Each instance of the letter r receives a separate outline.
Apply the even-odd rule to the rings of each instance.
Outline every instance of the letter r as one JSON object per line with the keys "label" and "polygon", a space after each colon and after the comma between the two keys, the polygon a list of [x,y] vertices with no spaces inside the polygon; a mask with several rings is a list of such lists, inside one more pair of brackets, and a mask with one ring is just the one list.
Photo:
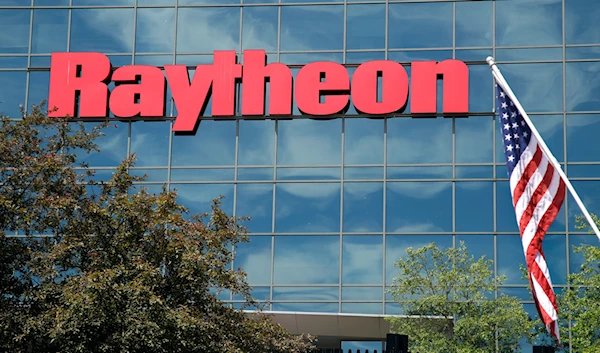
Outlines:
{"label": "letter r", "polygon": [[108,83],[111,73],[111,63],[107,56],[97,52],[76,53],[70,52],[68,53],[52,53],[51,64],[48,105],[49,117],[75,116],[77,103],[79,107],[78,116],[83,117],[108,117]]}

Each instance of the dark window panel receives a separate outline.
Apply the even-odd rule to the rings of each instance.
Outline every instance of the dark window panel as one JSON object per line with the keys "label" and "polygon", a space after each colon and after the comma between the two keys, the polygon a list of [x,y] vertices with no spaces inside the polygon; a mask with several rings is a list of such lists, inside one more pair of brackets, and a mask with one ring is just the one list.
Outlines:
{"label": "dark window panel", "polygon": [[493,166],[456,166],[455,169],[456,178],[493,178]]}
{"label": "dark window panel", "polygon": [[27,65],[28,57],[26,56],[8,56],[4,57],[0,57],[0,68],[27,68],[28,64]]}
{"label": "dark window panel", "polygon": [[520,267],[521,265],[526,266],[524,252],[519,233],[512,235],[497,235],[497,274],[506,276],[505,284],[517,284],[528,285],[529,283],[527,279],[523,277]]}

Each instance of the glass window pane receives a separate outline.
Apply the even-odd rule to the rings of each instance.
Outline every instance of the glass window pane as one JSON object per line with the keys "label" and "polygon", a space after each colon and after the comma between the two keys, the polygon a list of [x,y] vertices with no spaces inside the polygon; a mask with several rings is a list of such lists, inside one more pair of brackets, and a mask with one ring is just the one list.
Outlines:
{"label": "glass window pane", "polygon": [[275,232],[340,232],[340,183],[278,183],[276,190],[276,215]]}
{"label": "glass window pane", "polygon": [[136,166],[168,166],[169,140],[171,125],[170,121],[160,121],[156,122],[144,121],[140,122],[132,122],[131,131],[131,141],[130,152],[135,153],[137,158]]}
{"label": "glass window pane", "polygon": [[490,117],[473,116],[466,119],[455,119],[456,163],[480,163],[493,161],[493,145],[492,141],[493,135],[492,126],[494,122]]}
{"label": "glass window pane", "polygon": [[321,286],[317,287],[306,287],[273,287],[273,301],[282,300],[310,300],[333,301],[339,301],[339,287],[325,287]]}
{"label": "glass window pane", "polygon": [[275,238],[274,273],[274,284],[339,284],[340,252],[340,236],[279,236]]}
{"label": "glass window pane", "polygon": [[445,118],[400,118],[396,119],[389,119],[387,129],[387,163],[392,164],[452,163],[452,120]]}
{"label": "glass window pane", "polygon": [[205,166],[212,165],[216,166],[225,165],[233,165],[235,162],[236,121],[225,121],[205,120],[200,123],[196,135],[184,135],[174,134],[172,145],[172,165],[177,166]]}
{"label": "glass window pane", "polygon": [[405,180],[406,179],[433,179],[452,178],[452,166],[436,167],[414,167],[387,167],[387,176],[388,180],[391,179]]}
{"label": "glass window pane", "polygon": [[451,183],[445,182],[387,182],[386,232],[448,232],[452,231],[452,192]]}
{"label": "glass window pane", "polygon": [[248,283],[253,286],[258,285],[269,285],[271,282],[271,236],[251,236],[249,242],[238,244],[235,253],[234,268],[241,268],[247,275]]}
{"label": "glass window pane", "polygon": [[177,52],[210,52],[221,49],[226,50],[239,50],[240,24],[240,12],[239,8],[233,7],[225,7],[221,8],[179,8],[177,27]]}
{"label": "glass window pane", "polygon": [[[69,4],[70,0],[34,0],[34,5],[45,6],[69,6]],[[13,1],[25,3],[30,4],[30,0],[0,0],[0,4],[7,1]]]}
{"label": "glass window pane", "polygon": [[238,180],[251,180],[255,181],[264,180],[273,180],[274,174],[273,168],[238,168],[237,172],[238,174]]}
{"label": "glass window pane", "polygon": [[275,302],[272,306],[273,310],[276,311],[302,312],[337,313],[339,309],[338,303],[330,303],[326,302],[322,303],[315,302],[317,303],[281,303]]}
{"label": "glass window pane", "polygon": [[[377,287],[356,287],[342,286],[342,300],[381,300],[383,293],[381,286]],[[346,265],[344,265],[345,261],[345,254],[343,257],[343,273]],[[379,251],[381,255],[377,255],[382,257],[382,250],[380,247]],[[344,242],[346,241],[347,237],[344,237]],[[345,281],[343,278],[343,284]]]}
{"label": "glass window pane", "polygon": [[244,49],[262,49],[268,51],[273,51],[277,50],[277,42],[278,36],[277,32],[278,20],[278,7],[274,6],[264,7],[244,7],[243,14],[242,45]]}
{"label": "glass window pane", "polygon": [[528,112],[541,112],[550,111],[555,112],[563,110],[563,98],[562,79],[563,75],[562,64],[558,63],[550,63],[548,64],[505,64],[502,66],[503,74],[524,108]]}
{"label": "glass window pane", "polygon": [[566,107],[567,111],[595,111],[600,110],[600,98],[595,93],[600,87],[598,82],[600,82],[600,62],[573,62],[566,64]]}
{"label": "glass window pane", "polygon": [[390,48],[414,48],[437,47],[452,47],[452,29],[453,7],[451,2],[437,2],[435,3],[416,3],[394,4],[389,4],[389,36],[388,43]]}
{"label": "glass window pane", "polygon": [[72,2],[74,6],[82,6],[91,5],[96,6],[117,5],[128,5],[132,6],[135,0],[73,0]]}
{"label": "glass window pane", "polygon": [[186,182],[193,181],[226,181],[228,180],[233,181],[235,178],[235,168],[179,168],[175,167],[171,169],[171,181],[182,181]]}
{"label": "glass window pane", "polygon": [[[512,198],[508,181],[497,182],[496,190],[497,218],[496,223],[497,231],[502,232],[519,232],[518,224],[516,219],[515,210],[512,202]],[[504,168],[504,174],[499,174],[499,176],[506,175],[506,168]]]}
{"label": "glass window pane", "polygon": [[[363,5],[347,5],[347,32],[346,45],[347,49],[374,49],[385,48],[385,4],[367,4]],[[366,27],[365,23],[370,23]]]}
{"label": "glass window pane", "polygon": [[346,64],[360,64],[368,61],[377,60],[385,60],[385,53],[382,51],[375,52],[346,52]]}
{"label": "glass window pane", "polygon": [[[129,130],[129,123],[123,122],[112,122],[112,126],[105,128],[102,130],[105,135],[100,137],[96,140],[100,152],[92,152],[81,156],[81,161],[88,163],[92,167],[102,167],[107,166],[116,167],[127,157],[127,149]],[[98,125],[98,123],[89,123],[89,127],[85,127],[90,130],[94,125]]]}
{"label": "glass window pane", "polygon": [[590,143],[590,141],[595,141],[600,133],[600,116],[595,114],[585,115],[573,115],[571,114],[567,116],[567,158],[569,162],[577,162],[600,161],[600,145],[596,143]]}
{"label": "glass window pane", "polygon": [[274,159],[274,142],[275,122],[271,120],[239,120],[239,148],[238,165],[273,165]]}
{"label": "glass window pane", "polygon": [[488,46],[492,45],[492,1],[480,1],[474,2],[470,1],[468,2],[456,2],[456,45],[459,47]]}
{"label": "glass window pane", "polygon": [[[381,235],[375,236],[363,236],[343,235],[342,275],[342,284],[381,284],[383,280],[383,238]],[[380,295],[374,299],[381,300],[381,288],[375,288],[375,291]],[[374,298],[364,298],[368,300]],[[356,299],[364,299],[362,298],[353,298]]]}
{"label": "glass window pane", "polygon": [[281,7],[281,50],[339,50],[343,49],[344,10],[343,6],[333,5],[325,5],[323,6],[285,6]]}
{"label": "glass window pane", "polygon": [[344,183],[344,200],[343,231],[348,232],[381,232],[383,229],[383,183],[379,182]]}
{"label": "glass window pane", "polygon": [[[577,192],[583,203],[586,207],[589,213],[598,215],[600,212],[600,180],[588,180],[584,181],[572,181],[573,186]],[[568,211],[570,228],[571,227],[576,224],[575,220],[577,216],[581,216],[582,212],[569,192],[568,194]]]}
{"label": "glass window pane", "polygon": [[35,104],[39,106],[42,101],[46,101],[46,109],[52,109],[55,107],[48,107],[47,103],[49,87],[49,82],[50,74],[51,73],[47,72],[34,71],[29,73],[29,89],[28,104],[30,107]]}
{"label": "glass window pane", "polygon": [[599,14],[597,7],[592,5],[588,0],[569,0],[565,2],[565,21],[566,43],[569,44],[596,44],[600,43],[600,24],[597,19]]}
{"label": "glass window pane", "polygon": [[375,179],[379,180],[383,179],[384,172],[383,167],[344,167],[344,180],[371,180]]}
{"label": "glass window pane", "polygon": [[24,10],[6,9],[1,11],[0,12],[0,53],[27,53],[29,45],[30,10]]}
{"label": "glass window pane", "polygon": [[494,230],[493,217],[493,186],[492,182],[456,182],[456,231],[462,232],[463,231],[469,232],[473,231],[490,232]]}
{"label": "glass window pane", "polygon": [[510,1],[500,1],[496,2],[496,45],[503,46],[536,45],[558,45],[562,44],[562,0],[548,0],[544,1],[534,0],[514,0]]}
{"label": "glass window pane", "polygon": [[271,232],[272,228],[273,194],[273,185],[269,183],[267,184],[238,184],[237,189],[236,216],[241,217],[249,216],[252,219],[243,223],[251,233],[266,233]]}
{"label": "glass window pane", "polygon": [[344,154],[344,164],[383,164],[384,150],[384,121],[380,119],[353,118],[345,120],[344,133],[345,139],[344,143],[345,147]]}
{"label": "glass window pane", "polygon": [[27,75],[26,71],[0,71],[0,81],[2,84],[0,87],[0,114],[4,116],[9,116],[13,118],[20,118],[21,114],[19,110],[20,106],[25,104],[25,99]]}
{"label": "glass window pane", "polygon": [[111,53],[118,52],[127,53],[132,52],[133,36],[133,24],[134,14],[133,9],[125,8],[117,9],[72,9],[71,40],[70,51],[94,51],[106,53]]}
{"label": "glass window pane", "polygon": [[179,202],[189,209],[191,215],[207,212],[211,212],[210,208],[214,199],[223,196],[226,198],[221,200],[221,209],[230,216],[233,216],[233,200],[234,188],[232,184],[171,184],[171,190],[177,190],[178,195],[177,197]]}
{"label": "glass window pane", "polygon": [[32,44],[31,53],[46,53],[66,51],[67,45],[67,40],[69,13],[69,9],[41,10],[34,10],[33,25]]}
{"label": "glass window pane", "polygon": [[[6,57],[0,57],[0,68],[27,68],[28,66],[28,57],[26,56],[8,56]],[[34,67],[33,64],[32,67]]]}
{"label": "glass window pane", "polygon": [[496,49],[495,59],[499,61],[520,61],[549,60],[562,60],[563,57],[562,48],[533,48],[511,49]]}
{"label": "glass window pane", "polygon": [[277,179],[280,180],[339,180],[341,177],[341,168],[277,168]]}
{"label": "glass window pane", "polygon": [[294,120],[287,120],[279,122],[277,158],[277,164],[284,165],[306,165],[341,164],[341,119],[327,120],[298,119]]}
{"label": "glass window pane", "polygon": [[[490,73],[490,68],[486,65],[468,65],[469,69],[469,112],[488,112],[495,108],[496,102],[493,91],[494,85],[493,78]],[[441,93],[437,100],[441,100]],[[439,88],[437,92],[441,92]],[[478,60],[482,60],[479,57]]]}
{"label": "glass window pane", "polygon": [[173,52],[174,48],[174,28],[175,8],[139,8],[137,12],[136,47],[136,52]]}
{"label": "glass window pane", "polygon": [[517,234],[513,235],[497,235],[497,275],[506,275],[506,280],[503,284],[523,284],[528,285],[528,280],[523,278],[523,274],[520,269],[521,265],[525,266],[525,258],[521,241],[520,235]]}

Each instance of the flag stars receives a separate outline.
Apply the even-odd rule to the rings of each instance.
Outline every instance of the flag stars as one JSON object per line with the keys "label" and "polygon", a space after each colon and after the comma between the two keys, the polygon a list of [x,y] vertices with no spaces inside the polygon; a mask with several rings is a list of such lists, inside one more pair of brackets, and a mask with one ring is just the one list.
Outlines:
{"label": "flag stars", "polygon": [[503,107],[501,108],[507,108],[508,107],[506,103],[507,102],[502,102],[501,106]]}
{"label": "flag stars", "polygon": [[514,133],[516,134],[514,134],[514,139],[518,139],[519,138],[519,134]]}
{"label": "flag stars", "polygon": [[505,135],[505,140],[509,141],[511,139],[511,135],[510,134],[506,134],[508,135]]}
{"label": "flag stars", "polygon": [[508,161],[511,162],[512,162],[516,159],[515,158],[513,155],[509,155],[508,157]]}
{"label": "flag stars", "polygon": [[512,125],[513,128],[518,128],[518,123],[517,122],[513,122]]}
{"label": "flag stars", "polygon": [[507,122],[505,125],[504,123],[504,128],[505,130],[509,130],[510,128],[510,126]]}
{"label": "flag stars", "polygon": [[502,117],[504,119],[508,119],[509,115],[506,113],[504,113]]}
{"label": "flag stars", "polygon": [[514,147],[512,144],[511,145],[507,145],[506,147],[507,151],[512,151]]}

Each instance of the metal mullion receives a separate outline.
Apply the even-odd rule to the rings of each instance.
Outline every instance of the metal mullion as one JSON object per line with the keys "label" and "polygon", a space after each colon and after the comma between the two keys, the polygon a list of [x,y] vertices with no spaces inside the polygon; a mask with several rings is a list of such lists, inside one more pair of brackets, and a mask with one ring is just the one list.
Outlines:
{"label": "metal mullion", "polygon": [[[27,64],[27,68],[31,67],[31,60],[32,44],[33,30],[34,12],[33,7],[30,11],[30,21],[29,32],[28,43]],[[26,74],[25,92],[24,109],[25,116],[29,110],[29,102],[28,104],[29,96],[29,88],[31,77],[29,69]],[[33,0],[31,0],[31,5],[33,5]]]}
{"label": "metal mullion", "polygon": [[389,1],[387,0],[385,2],[385,19],[384,40],[385,40],[384,47],[384,59],[388,61],[389,43]]}
{"label": "metal mullion", "polygon": [[341,159],[342,167],[341,171],[340,190],[340,214],[339,218],[340,222],[339,229],[339,270],[338,293],[338,311],[341,312],[342,310],[342,287],[343,265],[343,242],[344,202],[344,169],[343,165],[345,160],[345,120],[346,119],[342,118],[341,125]]}
{"label": "metal mullion", "polygon": [[[384,144],[383,155],[384,170],[383,181],[383,189],[382,228],[382,263],[382,313],[386,314],[385,313],[386,291],[386,280],[387,276],[386,265],[386,256],[387,225],[386,221],[387,221],[386,213],[387,211],[387,133],[388,119],[385,117],[383,127],[383,140]],[[387,25],[386,27],[386,34],[387,32]],[[386,7],[386,13],[387,11],[387,5]],[[387,46],[387,40],[386,42],[386,48]],[[386,57],[387,55],[387,49],[386,51]]]}

